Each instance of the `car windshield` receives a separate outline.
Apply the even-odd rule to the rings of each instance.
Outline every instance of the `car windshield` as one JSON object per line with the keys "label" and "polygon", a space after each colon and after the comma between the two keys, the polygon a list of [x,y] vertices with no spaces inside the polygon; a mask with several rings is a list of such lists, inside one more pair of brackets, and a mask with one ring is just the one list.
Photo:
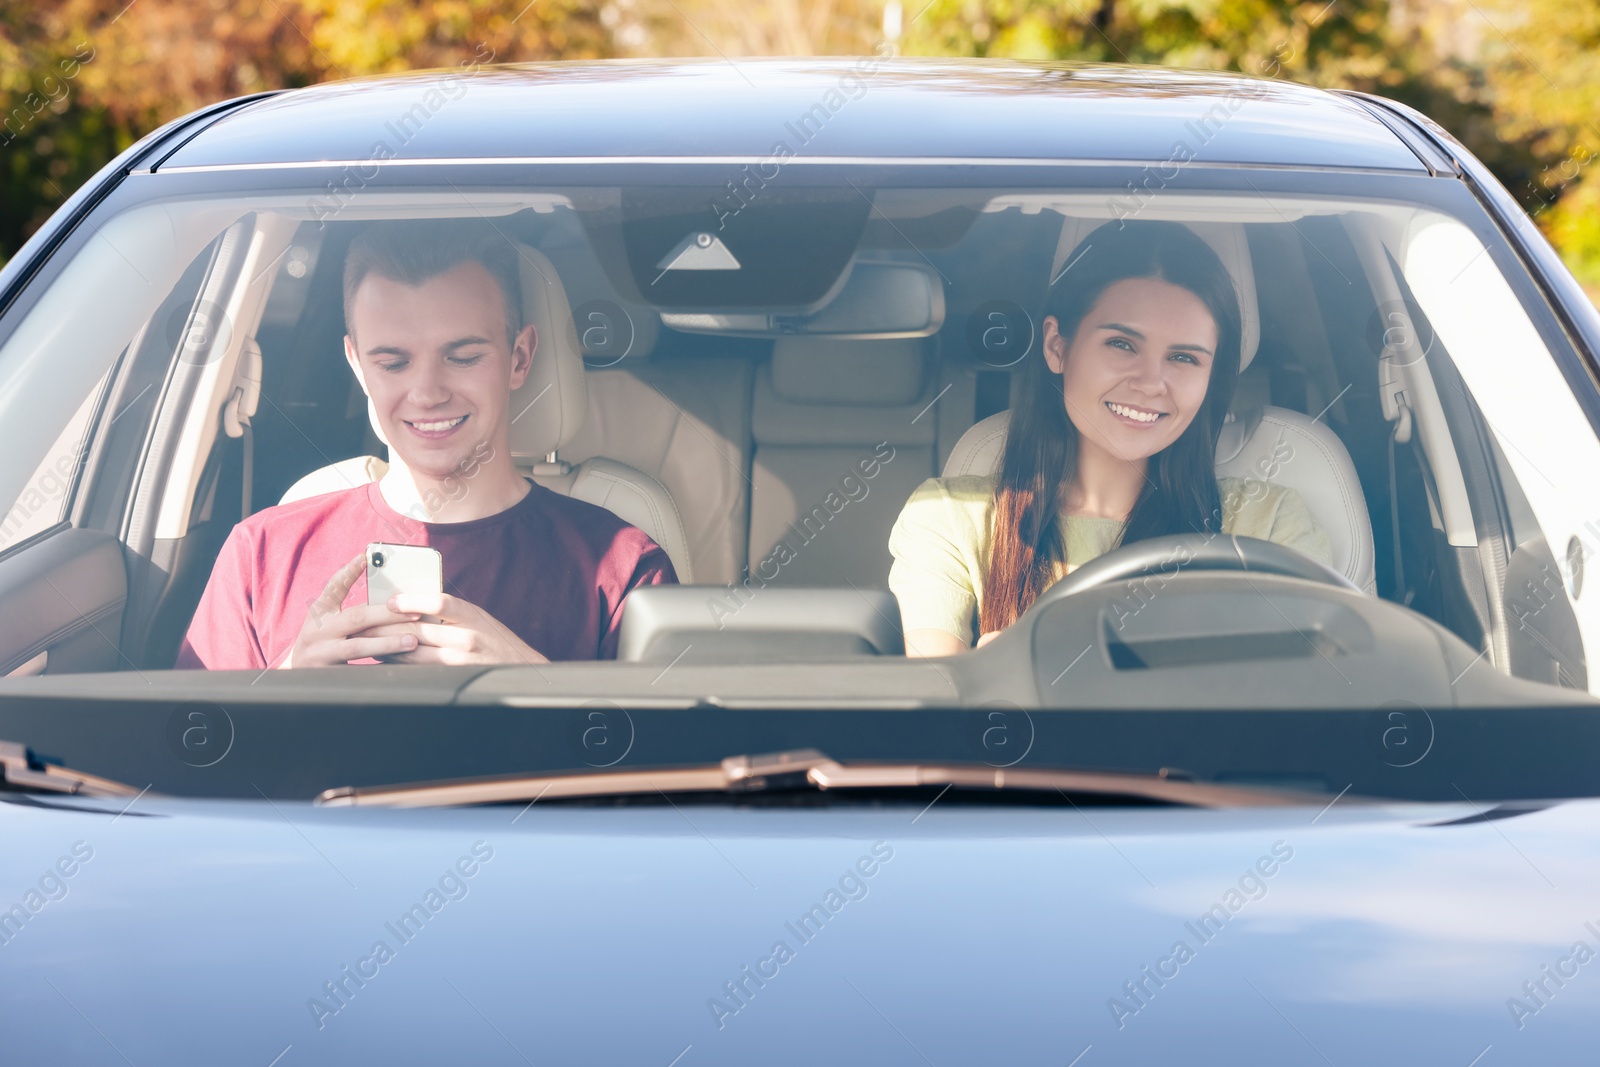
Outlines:
{"label": "car windshield", "polygon": [[165,699],[673,710],[706,717],[740,709],[1280,710],[1348,707],[1404,718],[1431,708],[1588,704],[1587,643],[1600,640],[1600,600],[1579,597],[1596,527],[1600,445],[1573,391],[1587,382],[1556,316],[1466,184],[1416,175],[1260,168],[755,162],[186,168],[129,177],[43,264],[7,313],[0,333],[1,563],[20,559],[39,580],[8,585],[4,688],[11,693],[159,691]]}

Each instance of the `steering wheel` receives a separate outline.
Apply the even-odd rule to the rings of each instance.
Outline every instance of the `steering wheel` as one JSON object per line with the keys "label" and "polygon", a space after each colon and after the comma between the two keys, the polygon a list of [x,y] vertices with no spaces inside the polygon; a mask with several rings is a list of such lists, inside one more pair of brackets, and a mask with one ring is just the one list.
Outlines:
{"label": "steering wheel", "polygon": [[1039,600],[1051,602],[1116,581],[1152,575],[1197,571],[1229,571],[1280,575],[1304,579],[1358,592],[1359,588],[1339,572],[1299,552],[1267,540],[1238,535],[1190,533],[1140,540],[1107,553],[1078,568],[1051,586]]}

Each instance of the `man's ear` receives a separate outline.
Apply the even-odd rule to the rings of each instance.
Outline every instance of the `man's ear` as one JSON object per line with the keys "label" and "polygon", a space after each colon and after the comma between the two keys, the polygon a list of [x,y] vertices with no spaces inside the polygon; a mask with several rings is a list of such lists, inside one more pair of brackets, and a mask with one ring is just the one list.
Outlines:
{"label": "man's ear", "polygon": [[1053,316],[1046,316],[1043,321],[1043,349],[1047,364],[1053,373],[1060,374],[1064,372],[1067,348],[1067,341],[1059,332],[1058,320]]}
{"label": "man's ear", "polygon": [[509,383],[510,391],[514,391],[522,386],[531,370],[532,363],[537,351],[538,343],[538,334],[535,326],[529,323],[517,336],[513,345],[511,356],[511,371]]}
{"label": "man's ear", "polygon": [[353,340],[347,333],[343,338],[344,348],[344,354],[348,364],[356,377],[364,394],[370,397],[370,393],[365,382],[359,359],[356,352]]}

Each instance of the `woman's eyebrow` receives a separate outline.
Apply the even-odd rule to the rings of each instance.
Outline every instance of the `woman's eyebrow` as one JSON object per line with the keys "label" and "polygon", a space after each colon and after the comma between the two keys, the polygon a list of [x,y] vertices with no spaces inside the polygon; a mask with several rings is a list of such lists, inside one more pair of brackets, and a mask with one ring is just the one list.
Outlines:
{"label": "woman's eyebrow", "polygon": [[[1106,323],[1097,328],[1101,330],[1123,332],[1141,340],[1145,340],[1145,335],[1138,330],[1124,324],[1116,323]],[[1202,353],[1209,356],[1213,355],[1212,350],[1198,344],[1175,344],[1169,346],[1169,350],[1187,350]]]}

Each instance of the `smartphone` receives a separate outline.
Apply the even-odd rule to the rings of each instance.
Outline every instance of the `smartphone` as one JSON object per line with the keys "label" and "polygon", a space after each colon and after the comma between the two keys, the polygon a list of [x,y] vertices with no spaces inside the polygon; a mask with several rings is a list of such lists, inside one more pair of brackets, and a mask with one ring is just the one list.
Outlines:
{"label": "smartphone", "polygon": [[367,601],[369,605],[384,604],[392,596],[399,593],[443,593],[442,556],[438,550],[430,547],[387,543],[369,543],[366,550]]}

